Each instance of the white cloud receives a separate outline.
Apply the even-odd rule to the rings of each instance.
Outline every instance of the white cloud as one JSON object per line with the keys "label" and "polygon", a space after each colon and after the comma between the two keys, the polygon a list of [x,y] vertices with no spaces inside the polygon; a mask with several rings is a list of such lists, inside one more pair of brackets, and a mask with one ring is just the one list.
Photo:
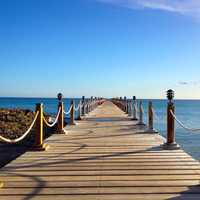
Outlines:
{"label": "white cloud", "polygon": [[134,9],[140,9],[142,8],[158,10],[162,10],[170,12],[174,12],[185,15],[189,15],[195,17],[200,18],[200,0],[98,0],[98,1],[106,3],[109,3],[121,6],[123,6]]}

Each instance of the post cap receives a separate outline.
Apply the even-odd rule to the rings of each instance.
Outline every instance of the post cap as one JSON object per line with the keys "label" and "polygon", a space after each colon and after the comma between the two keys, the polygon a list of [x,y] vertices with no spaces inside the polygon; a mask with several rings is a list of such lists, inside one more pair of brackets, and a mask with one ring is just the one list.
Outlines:
{"label": "post cap", "polygon": [[57,97],[59,101],[62,101],[62,97],[63,97],[62,93],[58,93]]}
{"label": "post cap", "polygon": [[172,101],[174,97],[174,91],[172,89],[168,89],[170,90],[167,90],[167,97],[169,101]]}

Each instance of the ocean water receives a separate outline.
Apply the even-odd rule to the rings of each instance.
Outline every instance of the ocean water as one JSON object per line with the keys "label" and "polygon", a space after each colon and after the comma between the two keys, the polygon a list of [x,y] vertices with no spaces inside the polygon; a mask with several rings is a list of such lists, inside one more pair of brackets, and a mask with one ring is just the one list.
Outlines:
{"label": "ocean water", "polygon": [[[44,103],[44,111],[52,115],[56,115],[57,111],[57,106],[58,102],[56,98],[0,98],[0,108],[21,108],[35,110],[35,103]],[[200,128],[200,100],[175,100],[176,114],[179,120],[181,120],[186,126],[194,128]],[[200,160],[200,132],[193,133],[185,130],[176,124],[176,141],[183,149],[194,157],[198,160]],[[158,118],[154,118],[154,126],[159,132],[162,136],[166,137],[166,116],[167,100],[152,100],[154,109]],[[144,121],[147,122],[147,116],[148,100],[143,100],[143,105],[145,113],[144,117]],[[67,99],[63,99],[66,112],[70,108],[70,99],[66,98]],[[75,105],[77,106],[80,99],[76,98],[75,101]],[[67,119],[70,116],[66,116]]]}
{"label": "ocean water", "polygon": [[[29,109],[34,111],[37,103],[43,103],[44,112],[47,113],[51,115],[55,115],[57,114],[58,106],[58,102],[57,98],[0,98],[0,108],[14,108]],[[70,99],[68,98],[64,98],[63,100],[64,104],[64,108],[66,112],[67,112],[70,107]],[[76,107],[81,99],[75,98],[74,101]],[[75,113],[76,115],[78,114],[76,113]],[[67,115],[66,117],[68,117]]]}

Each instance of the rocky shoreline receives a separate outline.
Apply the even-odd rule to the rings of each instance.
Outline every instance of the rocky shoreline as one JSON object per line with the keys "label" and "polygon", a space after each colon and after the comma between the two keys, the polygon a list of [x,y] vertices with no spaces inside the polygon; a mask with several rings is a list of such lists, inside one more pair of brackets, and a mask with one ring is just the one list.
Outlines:
{"label": "rocky shoreline", "polygon": [[[19,137],[25,133],[30,126],[34,118],[35,114],[36,113],[32,111],[27,109],[10,109],[0,108],[0,135],[10,139],[14,139]],[[29,149],[34,144],[35,138],[35,131],[34,126],[30,134],[24,139],[20,142],[15,144],[8,144],[4,142],[0,141],[0,168],[4,166],[21,155]],[[48,138],[51,134],[55,132],[55,129],[53,128],[44,127],[45,131],[43,132],[45,133],[44,138]],[[45,117],[48,121],[50,116],[45,114]]]}
{"label": "rocky shoreline", "polygon": [[21,136],[28,128],[31,124],[34,118],[35,113],[34,112],[30,110],[18,109],[2,109],[1,107],[0,112],[0,135],[13,139]]}
{"label": "rocky shoreline", "polygon": [[[13,139],[17,138],[24,134],[26,131],[30,126],[33,121],[35,114],[36,113],[32,111],[27,109],[8,109],[0,108],[0,135],[1,135],[8,138]],[[45,115],[47,119],[51,116]]]}

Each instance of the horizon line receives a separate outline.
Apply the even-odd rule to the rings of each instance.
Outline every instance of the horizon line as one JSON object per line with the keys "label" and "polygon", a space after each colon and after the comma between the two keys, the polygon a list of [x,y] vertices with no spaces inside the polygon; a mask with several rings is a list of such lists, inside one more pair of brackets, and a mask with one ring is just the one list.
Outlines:
{"label": "horizon line", "polygon": [[[29,96],[28,97],[22,96],[0,96],[0,98],[22,98],[29,99],[33,98],[38,99],[36,98],[49,99],[57,99],[57,97],[47,97],[31,96],[33,97]],[[140,99],[143,100],[169,100],[166,98],[136,98],[140,100]],[[174,100],[200,100],[200,98],[174,98]],[[72,98],[77,99],[75,98],[81,99],[82,97],[82,96],[80,97],[63,97],[63,99],[74,99]],[[100,96],[103,98],[108,99],[115,98],[117,97],[106,97]],[[85,96],[85,98],[89,98],[92,96]],[[129,99],[133,99],[131,98],[126,98]],[[94,95],[93,97],[95,97]]]}

